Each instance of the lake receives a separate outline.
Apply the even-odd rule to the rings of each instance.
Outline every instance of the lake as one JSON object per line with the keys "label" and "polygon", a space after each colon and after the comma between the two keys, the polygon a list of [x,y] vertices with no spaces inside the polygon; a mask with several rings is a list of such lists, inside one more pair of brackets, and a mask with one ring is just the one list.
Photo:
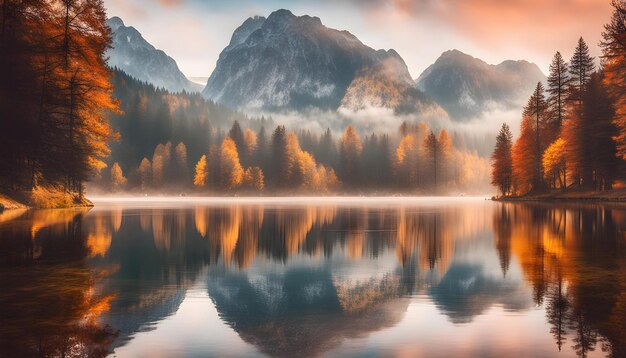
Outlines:
{"label": "lake", "polygon": [[159,199],[99,199],[93,209],[10,211],[0,214],[0,356],[228,357],[255,356],[302,357],[314,356],[485,357],[520,356],[544,357],[601,356],[626,357],[626,205],[501,203],[477,198],[360,198],[224,199],[163,198]]}

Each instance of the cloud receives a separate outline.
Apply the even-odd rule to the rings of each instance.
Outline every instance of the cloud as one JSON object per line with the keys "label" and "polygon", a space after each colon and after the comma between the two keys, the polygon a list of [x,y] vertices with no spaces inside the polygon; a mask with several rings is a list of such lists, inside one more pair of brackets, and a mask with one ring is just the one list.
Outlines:
{"label": "cloud", "polygon": [[165,7],[178,7],[183,4],[184,0],[158,0],[159,4]]}
{"label": "cloud", "polygon": [[370,1],[368,7],[370,16],[384,20],[391,15],[420,20],[428,19],[456,30],[459,35],[488,46],[497,46],[501,48],[525,48],[552,53],[560,48],[574,47],[576,41],[579,36],[585,37],[591,45],[595,45],[599,39],[603,24],[609,20],[611,12],[610,2],[606,0],[506,0],[474,0],[470,1],[458,0],[377,0]]}

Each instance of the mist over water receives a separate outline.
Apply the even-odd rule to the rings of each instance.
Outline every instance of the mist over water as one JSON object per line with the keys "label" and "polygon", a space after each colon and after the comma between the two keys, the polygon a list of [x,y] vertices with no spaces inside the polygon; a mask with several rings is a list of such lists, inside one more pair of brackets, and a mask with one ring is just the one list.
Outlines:
{"label": "mist over water", "polygon": [[0,214],[0,355],[15,356],[47,355],[138,356],[381,356],[498,356],[524,354],[535,356],[623,356],[626,339],[623,318],[626,269],[626,206],[618,205],[502,204],[478,198],[307,198],[162,198],[95,198],[96,206],[90,210],[55,210],[11,211]]}

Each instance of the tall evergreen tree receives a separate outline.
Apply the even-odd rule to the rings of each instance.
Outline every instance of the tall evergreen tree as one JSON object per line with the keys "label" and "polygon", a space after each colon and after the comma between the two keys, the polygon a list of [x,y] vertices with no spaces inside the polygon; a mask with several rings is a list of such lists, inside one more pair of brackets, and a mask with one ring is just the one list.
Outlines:
{"label": "tall evergreen tree", "polygon": [[491,183],[498,188],[503,196],[510,194],[513,176],[512,159],[512,134],[508,125],[504,122],[496,139],[496,145],[492,157],[492,162]]}
{"label": "tall evergreen tree", "polygon": [[523,110],[523,117],[532,118],[534,125],[534,132],[535,136],[534,141],[535,148],[534,153],[534,160],[533,165],[534,169],[533,182],[533,190],[537,191],[542,189],[543,179],[543,175],[541,155],[547,146],[544,132],[546,127],[547,117],[547,103],[544,94],[544,88],[541,82],[539,82],[536,87],[527,104]]}
{"label": "tall evergreen tree", "polygon": [[341,138],[339,146],[340,148],[339,156],[340,174],[342,181],[346,183],[349,188],[353,188],[360,183],[360,173],[359,169],[363,147],[361,140],[352,125],[348,125]]}
{"label": "tall evergreen tree", "polygon": [[[287,149],[287,134],[284,126],[277,126],[272,136],[272,141],[271,150],[272,154],[271,177],[272,182],[279,188],[284,188],[287,184],[290,176],[289,169],[289,159]],[[270,173],[268,173],[268,177],[270,177]]]}
{"label": "tall evergreen tree", "polygon": [[548,95],[547,101],[550,113],[550,121],[548,129],[549,133],[547,137],[547,142],[550,143],[554,141],[559,134],[564,119],[566,115],[566,102],[569,78],[567,65],[559,51],[557,51],[554,56],[552,62],[549,67],[549,75],[547,81],[547,86],[546,91]]}
{"label": "tall evergreen tree", "polygon": [[581,36],[569,64],[569,70],[570,78],[569,85],[570,99],[577,102],[580,105],[582,105],[582,98],[585,87],[595,67],[593,58],[589,53],[589,49],[583,38]]}

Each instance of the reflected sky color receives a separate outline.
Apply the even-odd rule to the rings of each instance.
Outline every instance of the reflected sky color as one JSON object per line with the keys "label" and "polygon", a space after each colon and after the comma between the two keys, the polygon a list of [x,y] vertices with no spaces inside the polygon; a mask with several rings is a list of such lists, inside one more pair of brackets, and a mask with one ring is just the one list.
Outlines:
{"label": "reflected sky color", "polygon": [[49,210],[0,213],[0,356],[80,355],[129,357],[142,356],[432,356],[436,357],[457,356],[623,356],[625,351],[626,275],[626,207],[622,205],[579,205],[501,204],[477,198],[451,199],[325,199],[304,204],[276,199],[234,203],[163,200],[103,200],[90,210]]}

